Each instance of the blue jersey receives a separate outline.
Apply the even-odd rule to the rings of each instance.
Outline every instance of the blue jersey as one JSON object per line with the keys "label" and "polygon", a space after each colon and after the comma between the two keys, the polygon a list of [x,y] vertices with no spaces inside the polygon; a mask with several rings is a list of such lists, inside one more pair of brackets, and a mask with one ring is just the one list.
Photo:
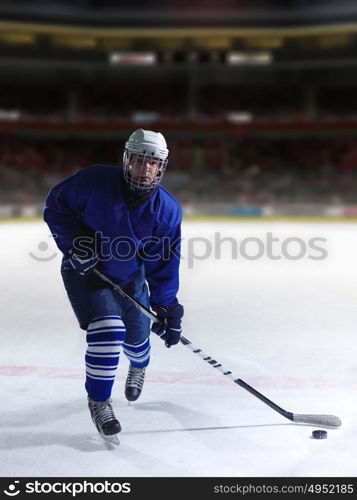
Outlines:
{"label": "blue jersey", "polygon": [[44,211],[44,219],[48,225],[59,249],[66,255],[73,245],[73,241],[84,236],[83,240],[95,238],[100,241],[100,270],[124,284],[134,282],[143,270],[150,289],[150,301],[152,305],[169,306],[176,297],[179,285],[178,274],[179,270],[181,226],[182,215],[179,203],[170,193],[161,186],[149,197],[135,207],[129,207],[125,198],[125,183],[121,168],[96,165],[84,169],[55,186],[48,195]]}

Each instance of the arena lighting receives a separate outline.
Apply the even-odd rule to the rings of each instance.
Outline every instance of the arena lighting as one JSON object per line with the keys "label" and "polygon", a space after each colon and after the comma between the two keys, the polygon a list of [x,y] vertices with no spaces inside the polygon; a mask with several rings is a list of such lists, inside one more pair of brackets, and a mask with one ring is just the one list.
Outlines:
{"label": "arena lighting", "polygon": [[138,111],[134,113],[133,113],[131,117],[132,121],[135,123],[153,123],[159,120],[160,115],[156,112],[142,111]]}
{"label": "arena lighting", "polygon": [[234,123],[249,123],[253,121],[253,117],[252,113],[248,112],[240,111],[236,111],[238,112],[230,112],[226,113],[226,118],[229,122]]}
{"label": "arena lighting", "polygon": [[273,55],[270,51],[256,52],[232,51],[227,53],[227,63],[230,65],[267,65],[272,63],[273,59]]}
{"label": "arena lighting", "polygon": [[112,65],[151,65],[156,64],[157,60],[156,54],[151,52],[138,52],[120,51],[116,51],[109,54],[109,63]]}
{"label": "arena lighting", "polygon": [[0,109],[0,120],[7,121],[16,121],[20,119],[21,113],[20,111],[16,110],[8,110]]}

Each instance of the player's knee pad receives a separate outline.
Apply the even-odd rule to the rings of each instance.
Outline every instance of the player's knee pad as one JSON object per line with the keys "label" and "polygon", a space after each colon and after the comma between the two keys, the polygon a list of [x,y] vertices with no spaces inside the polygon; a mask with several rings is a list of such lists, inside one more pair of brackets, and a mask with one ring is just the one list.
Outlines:
{"label": "player's knee pad", "polygon": [[120,316],[114,315],[104,316],[94,319],[89,323],[87,331],[87,342],[89,343],[98,342],[96,343],[104,342],[108,342],[119,341],[122,343],[125,337],[125,326]]}
{"label": "player's knee pad", "polygon": [[109,315],[94,319],[88,326],[87,335],[86,334],[87,344],[86,359],[88,363],[95,362],[98,364],[106,364],[106,359],[111,364],[118,363],[121,346],[125,337],[125,326],[120,316]]}

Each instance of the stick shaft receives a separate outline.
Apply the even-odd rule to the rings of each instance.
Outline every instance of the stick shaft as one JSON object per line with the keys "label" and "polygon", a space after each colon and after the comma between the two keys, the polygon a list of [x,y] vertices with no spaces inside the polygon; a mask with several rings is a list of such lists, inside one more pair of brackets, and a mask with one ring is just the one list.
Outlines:
{"label": "stick shaft", "polygon": [[283,416],[292,420],[293,414],[284,410],[241,379],[234,376],[231,371],[225,371],[222,365],[202,351],[201,349],[193,345],[189,340],[182,336],[181,337],[181,342],[193,352],[200,357],[214,368],[224,375],[249,392]]}

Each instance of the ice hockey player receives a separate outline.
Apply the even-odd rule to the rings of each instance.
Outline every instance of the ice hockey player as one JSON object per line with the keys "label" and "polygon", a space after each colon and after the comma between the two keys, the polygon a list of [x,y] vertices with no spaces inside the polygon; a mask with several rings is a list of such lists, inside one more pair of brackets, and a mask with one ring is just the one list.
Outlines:
{"label": "ice hockey player", "polygon": [[125,395],[128,401],[136,401],[142,392],[146,368],[150,359],[150,320],[137,310],[133,304],[112,291],[110,287],[92,271],[96,268],[147,307],[151,307],[165,324],[153,323],[152,330],[164,340],[167,347],[177,344],[180,339],[183,307],[178,301],[181,222],[181,209],[177,200],[160,185],[168,160],[168,151],[164,135],[140,128],[131,134],[124,147],[123,167],[95,165],[85,168],[55,186],[48,195],[44,211],[44,219],[48,225],[63,256],[61,273],[69,299],[80,326],[86,333],[87,347],[85,355],[86,375],[85,385],[90,413],[99,433],[104,436],[113,436],[120,432],[121,426],[113,411],[111,394],[121,351],[121,346],[130,363],[125,388]]}

